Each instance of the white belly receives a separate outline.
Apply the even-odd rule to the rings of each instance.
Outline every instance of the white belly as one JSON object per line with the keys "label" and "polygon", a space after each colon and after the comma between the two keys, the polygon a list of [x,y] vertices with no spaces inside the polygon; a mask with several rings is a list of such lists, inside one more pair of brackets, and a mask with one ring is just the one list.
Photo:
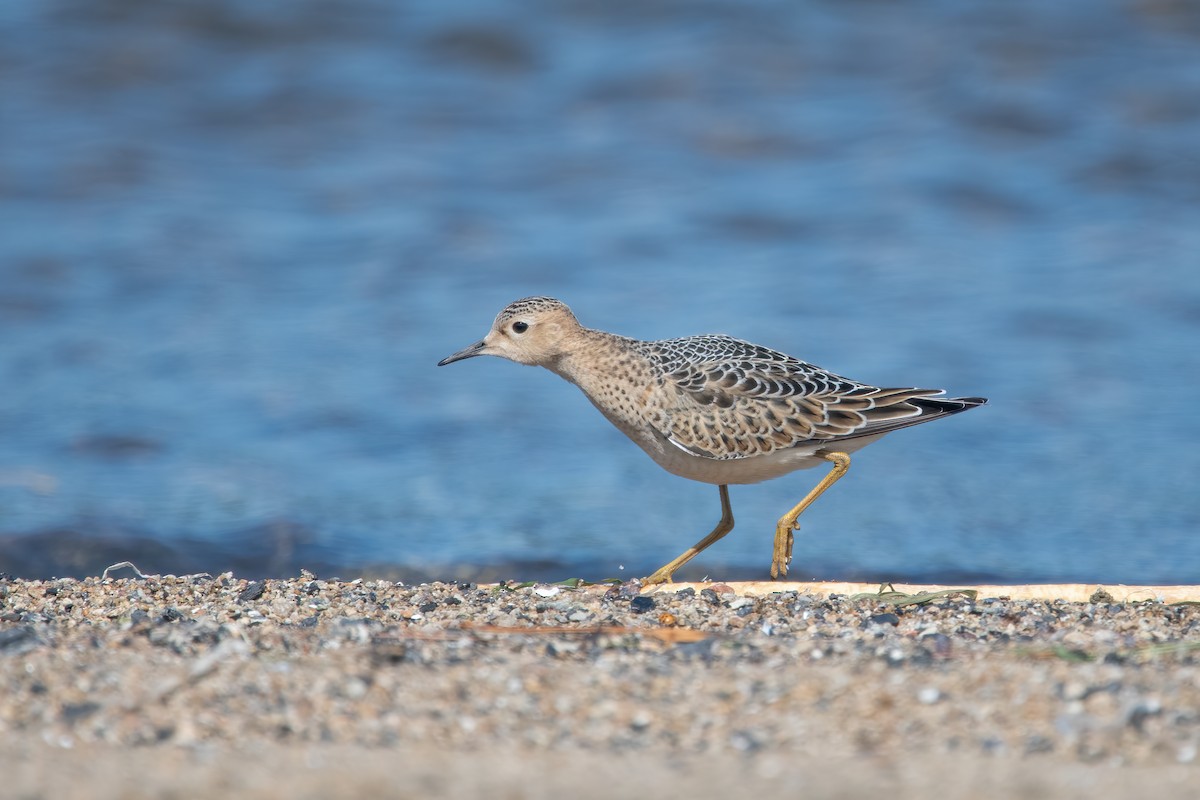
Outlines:
{"label": "white belly", "polygon": [[780,477],[794,471],[825,465],[830,463],[816,454],[820,451],[852,453],[886,434],[848,439],[840,441],[805,444],[767,454],[737,459],[714,459],[696,455],[680,448],[655,431],[631,430],[614,421],[617,426],[647,453],[658,464],[669,472],[685,478],[715,485],[756,483]]}

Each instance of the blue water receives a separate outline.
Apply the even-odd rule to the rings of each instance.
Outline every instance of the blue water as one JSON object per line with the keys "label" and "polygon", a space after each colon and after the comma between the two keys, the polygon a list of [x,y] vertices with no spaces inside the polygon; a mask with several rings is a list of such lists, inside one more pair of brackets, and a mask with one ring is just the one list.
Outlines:
{"label": "blue water", "polygon": [[[603,420],[575,389],[547,372],[482,358],[438,370],[437,360],[480,337],[503,304],[531,293],[561,297],[586,324],[645,339],[726,331],[872,383],[932,386],[992,399],[988,408],[893,435],[857,455],[850,475],[801,518],[794,577],[1194,582],[1200,579],[1200,413],[1200,17],[1191,5],[1079,0],[991,4],[831,2],[428,2],[48,0],[0,7],[0,572],[93,575],[121,555],[148,569],[283,573],[318,564],[349,574],[391,565],[443,576],[507,564],[513,576],[634,576],[655,568],[707,532],[720,514],[716,489],[667,475]],[[694,576],[763,577],[775,520],[820,477],[813,470],[730,492],[738,528],[695,562]]]}

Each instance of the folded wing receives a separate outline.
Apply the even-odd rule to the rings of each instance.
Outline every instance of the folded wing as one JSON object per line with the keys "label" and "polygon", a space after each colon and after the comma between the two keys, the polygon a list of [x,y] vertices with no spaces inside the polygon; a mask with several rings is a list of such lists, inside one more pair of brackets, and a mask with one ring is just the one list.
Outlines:
{"label": "folded wing", "polygon": [[826,442],[831,448],[840,440],[877,435],[965,410],[985,402],[982,398],[941,398],[942,390],[911,388],[881,388],[855,382],[781,353],[726,336],[707,336],[651,343],[649,355],[664,371],[661,410],[654,424],[675,445],[695,455],[717,459],[747,458],[794,447]]}

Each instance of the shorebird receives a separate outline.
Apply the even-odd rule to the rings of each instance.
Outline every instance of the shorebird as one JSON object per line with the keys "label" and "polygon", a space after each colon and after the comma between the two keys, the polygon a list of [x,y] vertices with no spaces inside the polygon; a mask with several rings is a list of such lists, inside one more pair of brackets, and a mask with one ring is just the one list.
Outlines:
{"label": "shorebird", "polygon": [[986,404],[986,397],[945,398],[943,389],[882,388],[848,379],[777,351],[724,335],[703,335],[657,341],[642,341],[582,326],[567,305],[550,297],[531,297],[515,301],[499,312],[485,338],[441,360],[438,367],[480,355],[498,356],[521,364],[543,366],[577,386],[603,415],[669,473],[718,486],[722,513],[715,529],[696,544],[643,580],[646,586],[671,581],[674,572],[734,528],[727,485],[755,483],[826,463],[833,464],[829,473],[777,523],[770,574],[773,579],[787,575],[800,514],[848,471],[851,453],[898,429],[944,417]]}

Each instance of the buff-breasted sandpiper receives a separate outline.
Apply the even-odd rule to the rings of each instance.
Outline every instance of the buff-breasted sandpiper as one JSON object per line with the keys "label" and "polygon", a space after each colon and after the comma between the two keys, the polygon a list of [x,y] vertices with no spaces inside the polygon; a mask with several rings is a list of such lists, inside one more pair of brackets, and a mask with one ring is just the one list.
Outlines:
{"label": "buff-breasted sandpiper", "polygon": [[799,515],[849,469],[850,454],[894,430],[955,414],[987,403],[980,397],[944,398],[941,389],[882,388],[847,379],[782,353],[724,335],[704,335],[658,341],[642,341],[583,327],[564,303],[544,296],[515,301],[499,313],[486,337],[441,361],[439,366],[479,355],[496,355],[518,363],[545,367],[579,387],[592,404],[664,469],[676,475],[719,486],[722,515],[713,532],[642,581],[648,585],[670,581],[674,572],[734,528],[727,485],[756,483],[829,462],[833,469],[776,524],[771,578],[787,575]]}

